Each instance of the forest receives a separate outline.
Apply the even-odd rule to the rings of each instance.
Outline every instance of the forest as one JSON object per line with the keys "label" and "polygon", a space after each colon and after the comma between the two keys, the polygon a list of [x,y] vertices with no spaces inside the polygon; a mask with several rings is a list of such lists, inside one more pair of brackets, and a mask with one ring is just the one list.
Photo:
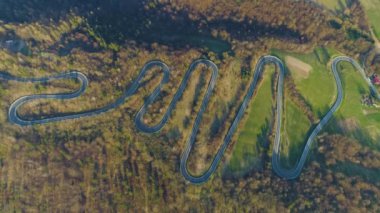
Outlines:
{"label": "forest", "polygon": [[[379,129],[363,131],[356,125],[344,126],[350,111],[344,109],[318,137],[301,176],[295,180],[287,181],[277,176],[272,170],[271,160],[273,141],[273,119],[262,119],[264,123],[254,141],[241,149],[255,148],[256,165],[245,165],[244,171],[237,171],[232,162],[242,166],[240,159],[248,156],[235,156],[246,124],[250,123],[253,105],[247,111],[217,170],[206,184],[193,185],[185,181],[180,172],[180,160],[210,77],[209,69],[200,66],[193,75],[186,90],[166,125],[160,132],[149,135],[138,131],[134,124],[134,116],[162,77],[162,72],[158,70],[144,77],[142,87],[120,107],[99,116],[26,127],[19,127],[8,122],[7,113],[12,102],[23,95],[68,92],[78,88],[78,82],[63,80],[38,84],[0,81],[0,211],[5,212],[85,212],[89,211],[110,212],[242,212],[357,211],[379,211],[380,181],[380,145],[376,143]],[[281,58],[291,55],[313,56],[313,69],[330,70],[329,60],[335,55],[342,54],[353,57],[371,69],[371,74],[380,72],[379,56],[364,7],[359,0],[350,0],[343,11],[331,11],[311,1],[277,0],[202,0],[91,1],[57,0],[0,0],[0,71],[17,76],[32,77],[48,76],[70,70],[80,71],[88,77],[90,84],[85,94],[76,99],[63,101],[51,100],[33,101],[20,108],[20,114],[30,119],[79,112],[99,108],[115,101],[137,76],[143,66],[149,61],[158,59],[168,64],[171,70],[170,81],[164,86],[162,94],[149,108],[143,122],[153,125],[161,119],[190,64],[197,58],[211,59],[219,68],[218,80],[202,121],[195,145],[189,157],[188,167],[192,174],[199,175],[207,169],[220,146],[246,92],[258,59],[264,55],[273,54]],[[324,104],[317,105],[299,89],[304,86],[294,77],[289,69],[285,79],[285,100],[306,117],[305,122],[311,126],[318,122],[324,109]],[[273,113],[277,70],[268,66],[272,73],[259,84],[267,89],[268,113]],[[297,156],[289,160],[285,164],[292,165]],[[370,114],[375,108],[365,108]],[[296,148],[303,148],[303,141]]]}

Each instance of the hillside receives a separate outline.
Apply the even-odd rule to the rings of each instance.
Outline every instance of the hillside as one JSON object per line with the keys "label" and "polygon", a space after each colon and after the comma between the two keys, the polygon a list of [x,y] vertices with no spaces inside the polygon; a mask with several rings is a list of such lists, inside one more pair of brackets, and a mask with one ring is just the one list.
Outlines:
{"label": "hillside", "polygon": [[[161,82],[165,83],[155,101],[147,107],[141,123],[153,126],[163,118],[193,62],[198,59],[212,61],[218,69],[218,75],[194,139],[194,145],[185,164],[191,175],[200,176],[210,167],[233,123],[253,79],[255,68],[261,57],[267,55],[278,57],[284,64],[284,92],[280,134],[282,138],[280,164],[285,168],[292,168],[298,162],[310,133],[323,118],[333,104],[337,93],[331,66],[332,59],[338,55],[350,56],[364,66],[367,76],[380,72],[380,56],[373,35],[377,36],[376,18],[369,5],[370,0],[354,0],[338,5],[331,1],[257,0],[203,0],[87,1],[65,0],[0,0],[0,212],[7,212],[163,212],[256,212],[351,211],[366,212],[378,211],[380,155],[380,113],[377,100],[372,96],[367,84],[349,63],[339,63],[339,74],[342,78],[344,94],[343,103],[315,140],[300,176],[294,180],[286,180],[273,171],[272,153],[276,134],[276,99],[280,69],[272,65],[265,66],[254,93],[217,167],[208,180],[201,184],[193,184],[182,176],[181,160],[204,100],[212,77],[212,66],[200,65],[196,67],[163,128],[152,134],[145,133],[135,125],[135,116]],[[21,126],[11,122],[8,111],[19,97],[35,94],[66,94],[77,90],[84,83],[75,78],[35,82],[5,80],[11,76],[30,78],[53,76],[71,71],[81,72],[88,80],[88,88],[74,99],[41,98],[30,100],[16,109],[16,115],[29,121],[89,113],[110,105],[112,109],[100,114],[33,125]],[[165,82],[165,69],[152,66],[138,83],[138,89],[121,100],[150,61],[166,64],[170,70],[169,79]]]}

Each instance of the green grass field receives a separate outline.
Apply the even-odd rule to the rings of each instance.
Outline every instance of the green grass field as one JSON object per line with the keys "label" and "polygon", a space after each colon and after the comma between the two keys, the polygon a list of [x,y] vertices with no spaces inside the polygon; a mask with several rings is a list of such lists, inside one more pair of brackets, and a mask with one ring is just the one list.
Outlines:
{"label": "green grass field", "polygon": [[360,1],[366,10],[366,12],[373,30],[377,38],[380,39],[380,1],[378,0],[360,0]]}
{"label": "green grass field", "polygon": [[[324,130],[332,134],[338,133],[355,139],[363,145],[380,151],[380,109],[376,109],[375,107],[370,107],[362,105],[361,102],[362,95],[368,95],[370,91],[366,82],[363,80],[361,75],[348,63],[341,63],[339,72],[342,80],[344,91],[344,99],[342,105],[336,113],[335,112],[334,118]],[[378,170],[365,168],[363,166],[349,162],[340,162],[332,168],[336,171],[344,173],[347,175],[358,175],[372,182],[377,182],[379,179],[375,177]],[[329,55],[339,55],[336,51],[332,49],[328,49]],[[342,124],[346,124],[343,127]]]}
{"label": "green grass field", "polygon": [[288,98],[285,98],[285,105],[283,121],[281,138],[282,142],[281,152],[281,161],[283,165],[287,168],[293,168],[297,162],[303,150],[307,135],[310,128],[311,124],[306,115],[304,115],[298,106]]}
{"label": "green grass field", "polygon": [[[333,104],[336,93],[336,89],[333,76],[330,70],[327,66],[330,56],[329,52],[322,48],[317,48],[314,52],[307,54],[302,54],[290,53],[277,50],[273,50],[272,54],[277,56],[285,62],[285,57],[290,56],[310,65],[312,68],[307,78],[299,79],[293,79],[297,90],[310,106],[316,118],[322,118],[331,106]],[[299,107],[286,96],[285,97],[285,106],[283,122],[282,137],[282,151],[281,160],[283,165],[288,168],[293,167],[302,153],[308,134],[312,127],[312,123],[308,119]],[[286,67],[288,74],[295,72]]]}
{"label": "green grass field", "polygon": [[[342,105],[338,112],[335,115],[335,120],[327,127],[329,132],[336,132],[355,138],[361,143],[372,148],[380,149],[380,143],[378,142],[380,137],[380,110],[373,107],[363,106],[361,103],[362,94],[369,94],[369,90],[368,86],[357,71],[349,64],[343,63],[341,66],[340,74],[341,73],[344,90],[344,100]],[[349,124],[348,128],[338,124],[340,123]],[[350,124],[346,122],[350,120]]]}
{"label": "green grass field", "polygon": [[[356,139],[361,143],[366,146],[380,150],[380,127],[380,110],[374,107],[362,106],[361,99],[363,94],[369,94],[369,90],[368,86],[359,73],[348,63],[341,63],[340,68],[340,72],[344,89],[344,100],[341,107],[335,115],[333,119],[324,130],[332,134],[339,133]],[[248,117],[239,135],[226,171],[239,175],[245,174],[255,168],[260,168],[260,160],[259,156],[262,142],[260,138],[266,131],[263,127],[267,127],[269,122],[273,120],[273,115],[270,107],[274,105],[274,100],[267,98],[272,96],[270,76],[273,70],[264,74],[263,82],[257,95],[252,102],[248,111]],[[310,105],[314,114],[318,118],[322,118],[335,101],[337,91],[331,69],[327,64],[330,58],[338,54],[335,50],[318,48],[314,52],[307,54],[296,54],[275,50],[271,53],[283,59],[287,56],[292,56],[312,66],[312,70],[307,78],[303,79],[294,80],[297,90]],[[281,159],[283,166],[290,168],[294,166],[303,150],[308,134],[311,129],[312,125],[297,104],[290,100],[289,96],[285,93],[282,133],[282,152]],[[292,72],[288,69],[288,74]]]}
{"label": "green grass field", "polygon": [[337,10],[342,10],[346,7],[346,3],[345,0],[316,0],[316,2],[322,5],[323,5],[329,9],[336,11]]}
{"label": "green grass field", "polygon": [[239,134],[237,142],[234,147],[231,158],[225,170],[234,176],[241,176],[253,169],[259,169],[261,166],[261,162],[259,155],[261,147],[260,143],[266,143],[265,132],[270,129],[270,124],[273,118],[272,108],[274,101],[272,98],[272,82],[271,80],[275,69],[273,67],[267,68],[263,75],[262,82],[255,97],[254,96],[247,111],[249,116],[245,123],[242,125],[243,127]]}
{"label": "green grass field", "polygon": [[[271,109],[274,103],[269,97],[272,95],[270,78],[271,72],[264,73],[262,84],[257,95],[252,102],[248,111],[248,118],[239,135],[226,171],[239,175],[245,174],[253,168],[260,168],[260,162],[259,155],[260,149],[259,144],[263,142],[260,138],[265,132],[267,126],[273,119],[273,115]],[[276,50],[273,50],[272,54],[277,56],[284,60],[284,56],[292,56],[305,62],[311,65],[313,68],[308,78],[295,81],[297,89],[312,107],[313,111],[317,117],[322,117],[331,105],[333,101],[336,91],[333,77],[330,70],[325,65],[329,58],[327,51],[319,51],[315,51],[317,52],[304,55],[284,52]],[[292,167],[297,161],[303,150],[307,135],[312,125],[307,117],[297,105],[285,94],[282,135],[282,162],[285,167]],[[324,82],[324,86],[320,87],[320,82]]]}
{"label": "green grass field", "polygon": [[[327,50],[322,50],[322,48],[317,48],[313,53],[305,54],[301,54],[289,53],[276,50],[273,51],[272,54],[277,56],[284,61],[285,56],[291,56],[300,60],[312,66],[312,70],[309,75],[308,78],[297,81],[295,81],[296,87],[298,91],[306,100],[310,105],[315,116],[321,118],[326,113],[333,103],[336,93],[336,88],[334,79],[330,69],[326,64],[328,62],[329,54]],[[320,52],[324,52],[323,56]]]}

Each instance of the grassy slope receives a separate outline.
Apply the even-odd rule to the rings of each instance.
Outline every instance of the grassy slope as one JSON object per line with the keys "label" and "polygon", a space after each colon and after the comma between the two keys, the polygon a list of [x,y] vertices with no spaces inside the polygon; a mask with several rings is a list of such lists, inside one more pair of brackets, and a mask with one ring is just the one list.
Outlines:
{"label": "grassy slope", "polygon": [[345,0],[316,0],[316,2],[325,6],[329,9],[334,10],[342,10],[342,7],[344,7],[346,3],[345,4]]}
{"label": "grassy slope", "polygon": [[[265,124],[265,119],[270,120],[273,116],[270,110],[270,105],[274,103],[267,98],[271,93],[269,80],[264,77],[263,83],[257,95],[252,102],[249,112],[249,117],[247,121],[239,135],[237,144],[236,144],[229,164],[227,169],[235,173],[241,172],[243,173],[253,167],[258,167],[257,163],[261,163],[258,159],[258,138],[262,133],[261,129]],[[311,105],[316,116],[321,117],[333,102],[333,97],[336,92],[333,78],[330,70],[327,69],[326,66],[318,61],[318,57],[313,53],[303,55],[290,53],[274,50],[273,54],[278,56],[282,59],[288,55],[295,57],[311,65],[313,70],[307,79],[299,80],[295,81],[297,88]],[[290,167],[295,164],[303,150],[305,141],[311,124],[307,118],[302,112],[300,108],[288,98],[285,93],[285,103],[282,134],[283,143],[282,150],[283,150],[282,159],[284,166]],[[326,86],[320,87],[320,82],[324,82]]]}
{"label": "grassy slope", "polygon": [[238,137],[238,140],[234,147],[232,156],[227,166],[226,171],[231,172],[235,175],[243,175],[251,169],[260,167],[259,151],[260,143],[264,143],[263,139],[258,139],[262,134],[262,128],[265,128],[268,122],[272,121],[273,114],[271,109],[274,103],[272,99],[272,85],[271,76],[273,76],[274,70],[273,68],[267,69],[263,75],[263,79],[256,96],[253,98],[247,111],[249,115]]}
{"label": "grassy slope", "polygon": [[361,0],[362,5],[363,5],[367,12],[367,15],[370,21],[374,32],[377,38],[380,39],[380,1],[378,0]]}
{"label": "grassy slope", "polygon": [[[360,101],[362,94],[369,94],[369,89],[366,83],[358,72],[348,63],[342,63],[341,65],[340,74],[342,79],[344,90],[344,100],[341,107],[335,115],[335,119],[326,127],[326,130],[331,133],[339,133],[358,140],[363,145],[375,149],[380,150],[380,110],[362,105]],[[339,162],[333,169],[338,172],[342,172],[348,175],[358,175],[367,180],[376,182],[379,179],[375,177],[379,170],[373,169],[369,169],[351,162]],[[357,129],[349,131],[339,127],[338,122],[345,119],[354,119],[357,123]],[[338,53],[333,50],[329,50],[333,56]],[[364,111],[370,112],[370,114],[365,114]]]}
{"label": "grassy slope", "polygon": [[317,117],[322,117],[327,110],[333,103],[336,92],[335,82],[334,81],[333,76],[329,68],[324,64],[319,61],[317,56],[315,52],[307,54],[299,54],[282,52],[277,50],[272,52],[284,61],[286,55],[292,56],[312,66],[313,68],[308,78],[297,81],[297,79],[295,82],[297,89],[300,93],[306,100],[311,106],[313,111]]}
{"label": "grassy slope", "polygon": [[[380,12],[379,14],[380,6],[380,1],[378,0],[360,0],[366,11],[374,32],[377,38],[380,39]],[[342,11],[346,6],[345,0],[317,0],[315,1],[323,5],[327,8],[336,11]]]}
{"label": "grassy slope", "polygon": [[[313,68],[307,79],[295,79],[294,82],[298,91],[305,99],[310,106],[315,116],[319,118],[323,117],[334,102],[336,91],[334,80],[330,70],[326,65],[329,58],[328,52],[323,49],[319,48],[312,53],[306,54],[287,53],[282,51],[274,50],[273,53],[284,61],[285,56],[292,56],[312,66]],[[286,167],[292,167],[296,163],[302,152],[306,141],[308,132],[311,130],[311,124],[307,118],[302,112],[299,107],[290,100],[286,99],[282,134],[283,144],[282,151],[283,149],[282,161]]]}
{"label": "grassy slope", "polygon": [[281,160],[284,166],[288,168],[292,168],[298,160],[303,150],[305,141],[309,130],[311,126],[311,124],[306,115],[304,115],[298,106],[288,98],[285,98],[285,106],[281,137],[282,141],[282,151]]}
{"label": "grassy slope", "polygon": [[[331,131],[343,133],[354,138],[359,140],[359,142],[371,147],[380,149],[380,143],[377,142],[380,137],[380,110],[372,107],[363,106],[361,103],[362,94],[369,94],[369,89],[367,85],[362,78],[358,72],[356,72],[352,66],[346,63],[341,65],[342,68],[340,72],[341,73],[344,89],[344,100],[342,106],[336,114],[336,118],[335,122],[331,122],[329,129]],[[357,123],[357,130],[353,131],[349,131],[339,128],[337,124],[338,120],[339,121],[343,119],[354,119]]]}
{"label": "grassy slope", "polygon": [[[370,107],[362,106],[361,101],[361,95],[369,92],[368,87],[359,74],[348,63],[343,63],[341,73],[344,89],[345,98],[341,107],[335,115],[335,119],[326,127],[327,131],[333,133],[341,133],[359,140],[363,144],[375,148],[380,149],[380,143],[378,143],[380,136],[380,110]],[[238,141],[234,148],[232,157],[227,168],[233,172],[245,172],[259,163],[258,156],[258,141],[257,137],[261,134],[261,128],[265,123],[265,118],[269,119],[274,115],[269,111],[270,105],[274,103],[268,99],[270,93],[270,81],[264,77],[263,83],[256,97],[252,102],[249,111],[249,116],[239,136]],[[322,117],[335,100],[336,92],[335,85],[331,71],[324,63],[319,61],[316,53],[304,54],[300,54],[288,53],[275,50],[273,54],[283,58],[288,55],[295,57],[311,65],[313,69],[308,78],[300,81],[295,81],[297,89],[312,107],[313,111],[318,117]],[[302,151],[307,134],[310,129],[311,125],[307,118],[295,104],[287,98],[285,98],[285,106],[282,135],[284,141],[282,149],[283,151],[282,161],[286,167],[292,166],[298,159]],[[350,132],[345,132],[339,127],[338,122],[349,118],[356,120],[358,124],[358,129]],[[333,55],[338,53],[332,50],[327,50],[328,54]],[[366,115],[363,110],[371,113]]]}

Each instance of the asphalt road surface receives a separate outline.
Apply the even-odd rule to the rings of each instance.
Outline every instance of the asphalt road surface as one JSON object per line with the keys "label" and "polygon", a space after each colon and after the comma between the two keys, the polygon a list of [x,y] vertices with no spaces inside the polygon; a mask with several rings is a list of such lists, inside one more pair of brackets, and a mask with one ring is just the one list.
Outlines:
{"label": "asphalt road surface", "polygon": [[272,157],[272,162],[273,170],[281,177],[285,179],[294,179],[299,176],[305,163],[312,144],[319,133],[332,117],[334,113],[338,110],[343,100],[343,92],[342,83],[338,71],[338,64],[341,62],[347,62],[352,64],[361,74],[364,79],[368,84],[375,96],[380,99],[379,95],[376,88],[372,84],[359,64],[349,57],[342,56],[334,58],[332,62],[332,70],[336,84],[338,93],[334,104],[313,130],[309,136],[301,156],[293,169],[286,169],[281,166],[280,159],[281,137],[281,126],[283,106],[283,94],[285,69],[281,60],[273,56],[263,56],[258,61],[254,71],[254,75],[247,92],[226,135],[209,168],[201,176],[195,176],[190,173],[187,166],[188,159],[195,142],[204,111],[206,110],[208,104],[217,80],[218,70],[217,66],[211,61],[203,59],[196,60],[191,64],[174,96],[161,120],[157,124],[150,126],[143,122],[143,117],[146,112],[149,105],[153,103],[161,92],[163,86],[169,81],[170,75],[170,69],[166,64],[160,61],[150,61],[144,66],[137,77],[132,83],[130,87],[124,91],[122,96],[118,98],[115,102],[98,109],[75,113],[71,114],[40,119],[35,119],[27,120],[18,114],[19,107],[32,100],[49,99],[67,100],[75,98],[83,94],[88,86],[88,80],[85,75],[76,71],[72,71],[55,76],[39,78],[25,78],[15,77],[0,71],[0,79],[8,81],[27,82],[37,83],[53,81],[59,79],[77,79],[81,84],[79,89],[71,93],[30,95],[22,97],[13,102],[9,108],[8,117],[10,122],[20,126],[27,126],[47,123],[92,116],[104,113],[117,107],[126,101],[126,99],[135,94],[142,85],[141,81],[148,71],[152,70],[153,67],[159,67],[163,72],[163,77],[159,84],[147,98],[135,117],[135,126],[141,131],[147,133],[153,133],[161,130],[167,122],[173,109],[175,109],[177,103],[180,99],[194,70],[201,64],[207,66],[212,73],[207,90],[203,98],[202,103],[197,115],[185,148],[182,155],[180,163],[180,170],[185,179],[192,183],[197,184],[206,182],[216,170],[243,116],[246,109],[254,94],[261,76],[266,64],[275,64],[279,73],[278,78],[276,104],[276,117],[275,140]]}

